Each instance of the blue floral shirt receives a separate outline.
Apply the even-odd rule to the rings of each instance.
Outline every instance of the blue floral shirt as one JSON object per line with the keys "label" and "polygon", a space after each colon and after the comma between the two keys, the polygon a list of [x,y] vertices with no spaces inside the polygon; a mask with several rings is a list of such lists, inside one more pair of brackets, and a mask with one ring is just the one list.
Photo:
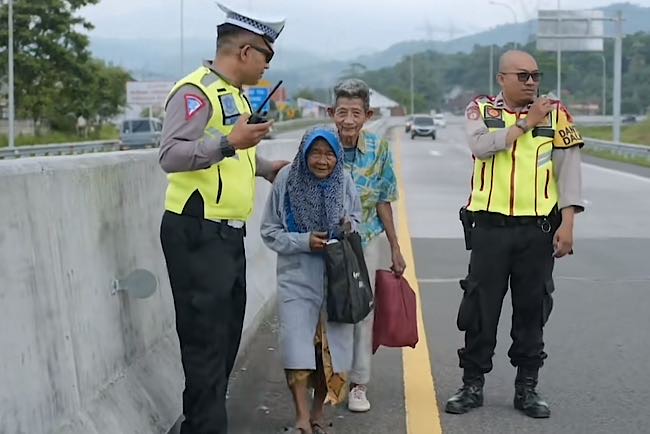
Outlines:
{"label": "blue floral shirt", "polygon": [[395,202],[398,198],[398,191],[392,156],[389,143],[378,135],[362,129],[352,161],[346,158],[345,165],[346,170],[351,174],[359,194],[362,207],[362,221],[360,227],[360,233],[365,244],[386,230],[377,213],[376,206],[379,202]]}

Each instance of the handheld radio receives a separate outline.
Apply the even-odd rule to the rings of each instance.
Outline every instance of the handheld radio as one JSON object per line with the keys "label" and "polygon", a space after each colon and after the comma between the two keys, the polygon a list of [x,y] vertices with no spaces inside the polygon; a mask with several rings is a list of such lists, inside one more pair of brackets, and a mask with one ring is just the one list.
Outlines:
{"label": "handheld radio", "polygon": [[251,114],[250,118],[248,120],[247,124],[258,124],[267,122],[266,116],[267,112],[262,112],[264,107],[283,82],[281,79],[274,87],[265,99],[259,106],[255,112]]}

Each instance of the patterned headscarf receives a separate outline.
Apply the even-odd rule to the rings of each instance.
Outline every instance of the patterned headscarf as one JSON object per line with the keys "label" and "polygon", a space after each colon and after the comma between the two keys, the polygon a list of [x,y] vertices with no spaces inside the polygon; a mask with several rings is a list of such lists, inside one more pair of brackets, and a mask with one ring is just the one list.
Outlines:
{"label": "patterned headscarf", "polygon": [[[333,126],[325,125],[319,125],[306,131],[301,141],[299,150],[290,168],[287,181],[287,193],[285,203],[288,218],[287,223],[289,231],[302,233],[316,231],[333,233],[339,224],[344,213],[343,196],[344,180],[343,149],[336,130]],[[326,140],[336,155],[337,161],[332,173],[328,178],[320,180],[311,172],[308,166],[308,155],[314,143],[319,138]]]}

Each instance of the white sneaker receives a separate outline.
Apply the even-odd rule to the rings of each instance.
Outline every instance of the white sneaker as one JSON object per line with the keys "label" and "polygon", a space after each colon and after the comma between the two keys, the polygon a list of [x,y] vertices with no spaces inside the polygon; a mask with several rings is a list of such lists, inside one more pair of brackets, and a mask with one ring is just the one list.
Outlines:
{"label": "white sneaker", "polygon": [[353,412],[366,412],[370,410],[371,406],[369,401],[366,395],[366,385],[357,385],[350,391],[348,399],[348,409]]}

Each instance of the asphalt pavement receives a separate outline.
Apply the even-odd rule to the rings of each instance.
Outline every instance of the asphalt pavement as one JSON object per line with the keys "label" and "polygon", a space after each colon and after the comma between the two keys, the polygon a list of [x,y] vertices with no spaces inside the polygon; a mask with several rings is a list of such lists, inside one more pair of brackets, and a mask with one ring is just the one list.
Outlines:
{"label": "asphalt pavement", "polygon": [[[407,417],[441,418],[442,432],[450,433],[650,433],[650,377],[648,373],[650,313],[650,229],[647,222],[650,211],[650,170],[635,168],[631,174],[620,171],[627,168],[589,159],[583,166],[583,188],[587,211],[576,218],[575,255],[557,261],[555,271],[555,306],[545,332],[548,360],[541,372],[539,390],[551,405],[552,415],[549,420],[532,420],[514,410],[512,404],[515,371],[507,359],[511,311],[509,294],[504,302],[493,369],[486,379],[484,407],[465,415],[446,415],[442,409],[445,401],[461,384],[456,351],[462,344],[462,335],[454,325],[461,294],[458,282],[466,273],[469,254],[465,251],[457,211],[468,195],[472,161],[464,139],[460,119],[454,117],[445,128],[439,130],[437,140],[422,138],[410,139],[401,126],[393,130],[391,138],[401,165],[401,179],[408,219],[416,270],[428,348],[427,361],[433,374],[438,406],[413,406],[404,395],[404,367],[402,350],[381,348],[373,360],[373,378],[368,388],[373,407],[368,414],[351,414],[344,408],[330,409],[331,433],[407,433]],[[271,317],[258,333],[248,351],[240,360],[232,382],[229,403],[232,434],[279,433],[292,422],[292,407],[277,349],[277,320]],[[298,132],[276,138],[288,143],[298,139]],[[412,425],[409,434],[431,433]]]}

